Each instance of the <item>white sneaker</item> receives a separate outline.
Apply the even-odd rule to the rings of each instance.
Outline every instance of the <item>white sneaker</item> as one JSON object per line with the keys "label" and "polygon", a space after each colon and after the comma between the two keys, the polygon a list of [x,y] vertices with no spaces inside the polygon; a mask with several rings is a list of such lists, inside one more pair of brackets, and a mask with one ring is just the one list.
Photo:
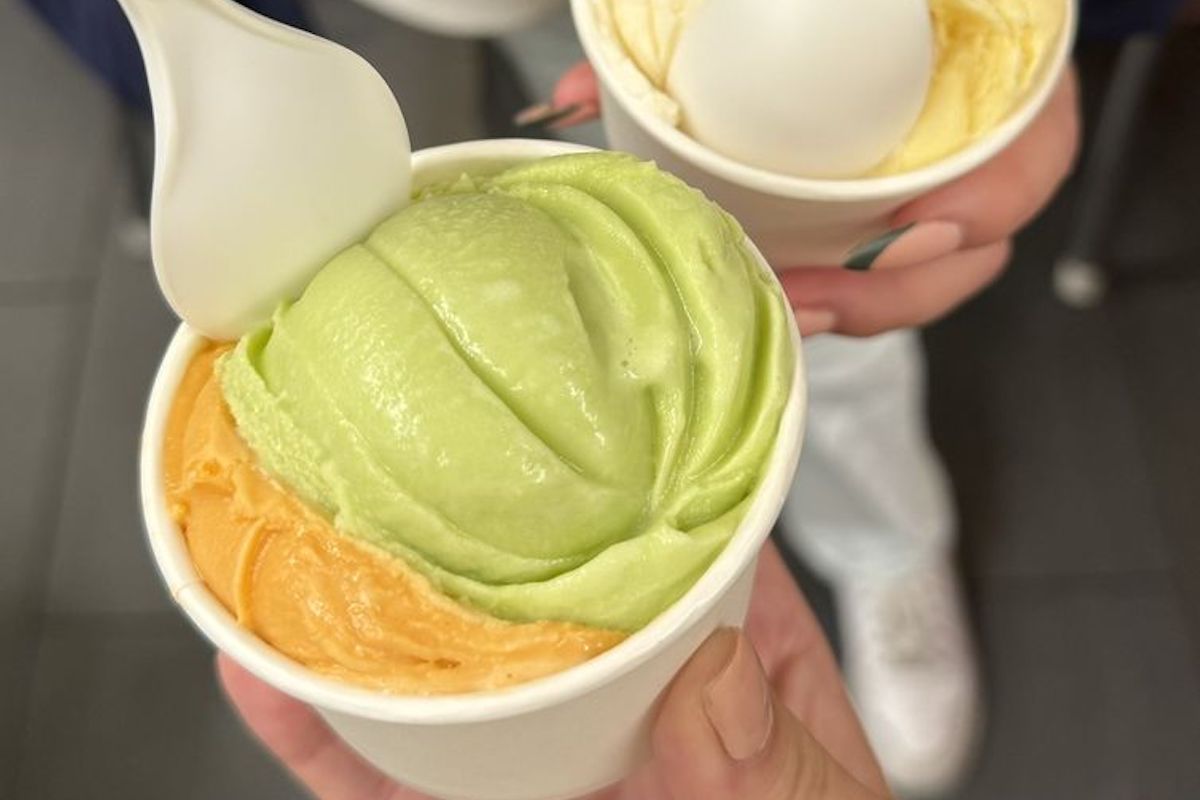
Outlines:
{"label": "white sneaker", "polygon": [[978,672],[957,575],[947,558],[941,558],[895,575],[859,577],[839,582],[835,587],[843,646],[845,676],[866,730],[894,791],[904,797],[932,797],[948,793],[962,781],[973,761],[982,730],[983,709]]}

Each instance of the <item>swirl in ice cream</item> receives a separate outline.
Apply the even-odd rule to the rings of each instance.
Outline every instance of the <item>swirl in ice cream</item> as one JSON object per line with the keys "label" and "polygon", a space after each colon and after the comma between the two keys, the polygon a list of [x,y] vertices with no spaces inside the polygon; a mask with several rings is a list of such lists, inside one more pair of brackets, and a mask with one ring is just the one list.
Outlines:
{"label": "swirl in ice cream", "polygon": [[480,613],[448,598],[401,560],[337,531],[329,521],[265,474],[238,432],[223,398],[212,366],[232,345],[225,343],[207,346],[193,359],[177,391],[169,419],[164,453],[165,481],[171,512],[184,534],[194,566],[208,588],[246,628],[285,655],[324,675],[393,693],[427,695],[496,689],[560,671],[590,658],[621,641],[622,633],[557,622],[511,623]]}
{"label": "swirl in ice cream", "polygon": [[[489,660],[496,641],[565,637],[575,643],[566,664],[603,649],[656,616],[686,591],[727,543],[742,519],[763,474],[791,388],[795,360],[784,299],[751,252],[738,225],[699,193],[647,163],[611,153],[587,153],[529,162],[488,177],[468,176],[431,188],[321,270],[301,296],[215,361],[215,382],[246,453],[294,500],[346,542],[296,541],[274,558],[273,578],[252,563],[237,567],[245,582],[271,581],[302,621],[275,626],[320,643],[321,627],[349,617],[346,627],[377,637],[382,628],[424,624],[370,618],[378,604],[355,593],[387,583],[373,567],[361,587],[335,565],[364,557],[394,562],[404,577],[462,606],[459,644],[488,620]],[[305,647],[275,645],[305,661],[335,660],[342,675],[364,650],[337,631],[339,653],[310,657]],[[185,525],[194,556],[205,547],[182,499],[177,516]],[[305,564],[318,562],[331,579],[303,581]],[[243,478],[217,481],[232,498]],[[255,591],[234,584],[228,604]],[[293,587],[308,583],[313,594],[291,597]],[[424,647],[420,658],[436,661],[436,647]],[[206,475],[203,457],[189,474]],[[309,532],[321,526],[307,518],[300,527]],[[324,620],[330,604],[345,610]]]}

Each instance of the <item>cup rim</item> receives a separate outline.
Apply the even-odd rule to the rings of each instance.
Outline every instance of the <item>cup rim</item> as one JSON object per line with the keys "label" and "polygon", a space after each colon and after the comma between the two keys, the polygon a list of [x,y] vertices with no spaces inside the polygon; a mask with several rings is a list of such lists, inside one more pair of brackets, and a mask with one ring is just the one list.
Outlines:
{"label": "cup rim", "polygon": [[494,36],[521,29],[549,13],[558,4],[558,0],[523,0],[516,2],[495,3],[485,0],[465,3],[460,0],[454,3],[443,0],[361,0],[361,2],[384,16],[402,20],[444,35],[478,38]]}
{"label": "cup rim", "polygon": [[[210,592],[194,568],[184,537],[171,517],[164,494],[162,442],[171,405],[184,371],[205,339],[182,322],[177,329],[156,372],[145,415],[139,457],[141,503],[147,538],[157,570],[173,599],[196,628],[220,650],[227,653],[256,676],[292,696],[321,708],[376,720],[422,725],[478,722],[522,715],[576,698],[622,677],[646,662],[683,635],[715,605],[746,568],[752,566],[777,517],[791,482],[801,446],[807,400],[801,339],[792,313],[787,314],[796,359],[795,374],[774,447],[750,508],[722,552],[684,596],[656,618],[610,650],[574,667],[505,689],[464,694],[433,696],[403,696],[364,688],[323,676],[283,655],[243,627]],[[592,149],[559,142],[532,140],[483,140],[436,147],[414,153],[414,186],[419,186],[422,173],[478,160],[513,163],[524,160]],[[752,242],[747,241],[764,272],[779,286],[777,278]]]}
{"label": "cup rim", "polygon": [[620,108],[663,147],[674,155],[712,175],[748,189],[779,197],[828,202],[854,202],[918,195],[962,176],[988,161],[1012,143],[1030,124],[1046,105],[1066,68],[1076,35],[1078,12],[1076,0],[1054,0],[1067,4],[1066,12],[1053,55],[1043,67],[1038,84],[1027,93],[1023,103],[991,131],[957,152],[917,169],[893,175],[841,179],[809,178],[778,173],[745,164],[712,149],[656,116],[634,97],[616,74],[616,67],[605,54],[594,11],[595,0],[570,0],[574,23],[586,55],[608,95],[615,99]]}

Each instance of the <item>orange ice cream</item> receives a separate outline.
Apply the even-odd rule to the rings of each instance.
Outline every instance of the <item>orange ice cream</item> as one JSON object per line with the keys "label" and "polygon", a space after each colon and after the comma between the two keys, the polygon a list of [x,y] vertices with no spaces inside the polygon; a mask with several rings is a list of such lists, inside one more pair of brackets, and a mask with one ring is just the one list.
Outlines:
{"label": "orange ice cream", "polygon": [[194,359],[178,390],[169,419],[165,445],[167,495],[172,515],[184,533],[195,566],[209,588],[242,624],[280,652],[322,674],[372,688],[403,694],[447,694],[500,688],[557,672],[589,659],[622,641],[621,633],[558,622],[512,623],[491,617],[452,601],[400,560],[341,533],[260,470],[256,458],[238,434],[214,376],[214,362],[229,346],[212,344]]}

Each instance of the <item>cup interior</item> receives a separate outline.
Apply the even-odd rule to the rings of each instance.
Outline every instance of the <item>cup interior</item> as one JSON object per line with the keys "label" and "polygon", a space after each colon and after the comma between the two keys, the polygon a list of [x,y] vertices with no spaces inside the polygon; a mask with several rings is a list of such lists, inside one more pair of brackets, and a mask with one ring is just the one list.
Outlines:
{"label": "cup interior", "polygon": [[[636,668],[702,618],[756,558],[778,515],[794,474],[802,437],[806,400],[800,336],[790,312],[788,316],[797,362],[791,392],[780,423],[779,433],[754,501],[728,545],[684,597],[644,627],[612,649],[567,670],[506,689],[467,694],[426,697],[399,696],[366,689],[319,675],[280,653],[241,626],[208,589],[194,568],[183,536],[167,509],[163,476],[162,447],[170,406],[187,366],[205,340],[183,323],[177,330],[158,369],[149,398],[140,448],[140,491],[146,531],[156,566],[173,599],[204,636],[258,677],[298,699],[328,709],[371,719],[418,724],[439,724],[486,721],[523,714],[579,696]],[[522,161],[590,149],[564,143],[528,140],[492,140],[460,143],[414,153],[414,188],[468,172],[488,173]],[[750,242],[764,274],[777,281],[766,262]]]}
{"label": "cup interior", "polygon": [[606,53],[606,43],[597,23],[594,7],[597,0],[571,0],[574,23],[587,57],[607,92],[620,107],[620,111],[633,119],[663,147],[710,174],[746,188],[779,197],[830,202],[851,202],[915,196],[962,176],[989,160],[1009,145],[1032,121],[1047,103],[1067,65],[1076,34],[1078,11],[1075,0],[1042,0],[1067,4],[1064,22],[1052,55],[1047,59],[1035,84],[1026,94],[1021,105],[988,134],[948,157],[916,170],[888,176],[841,179],[821,179],[792,176],[749,166],[709,148],[649,111],[646,105],[631,93]]}

